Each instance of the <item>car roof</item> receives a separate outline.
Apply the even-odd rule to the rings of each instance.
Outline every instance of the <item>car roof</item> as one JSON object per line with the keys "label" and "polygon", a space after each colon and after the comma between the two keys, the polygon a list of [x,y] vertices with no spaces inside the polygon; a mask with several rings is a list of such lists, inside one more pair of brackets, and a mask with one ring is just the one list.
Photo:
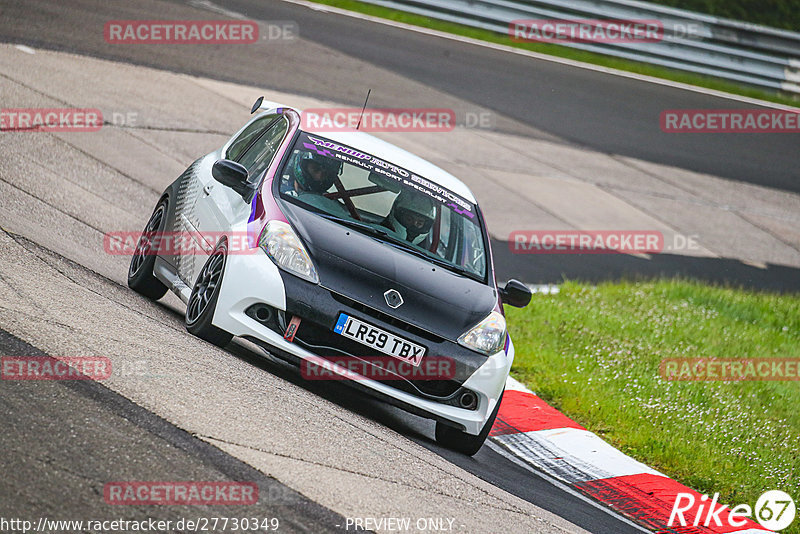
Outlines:
{"label": "car roof", "polygon": [[[304,132],[320,136],[370,154],[414,173],[449,190],[475,205],[477,202],[471,190],[460,180],[451,174],[426,160],[392,144],[367,133],[354,130],[347,130],[328,132],[321,132],[317,134],[312,130],[303,130]],[[271,102],[263,102],[259,110],[274,112],[277,109],[289,109],[293,110],[302,116],[304,111],[288,106],[284,106]]]}

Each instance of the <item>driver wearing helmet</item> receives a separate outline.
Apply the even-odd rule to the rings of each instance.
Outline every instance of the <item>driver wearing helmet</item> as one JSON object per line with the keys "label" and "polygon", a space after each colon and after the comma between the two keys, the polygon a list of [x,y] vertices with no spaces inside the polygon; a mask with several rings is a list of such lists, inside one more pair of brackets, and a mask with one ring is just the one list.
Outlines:
{"label": "driver wearing helmet", "polygon": [[415,245],[419,245],[425,241],[434,223],[435,211],[434,201],[423,194],[410,190],[405,190],[395,198],[390,212],[383,224],[401,238]]}
{"label": "driver wearing helmet", "polygon": [[333,184],[335,180],[340,174],[342,167],[342,163],[334,159],[312,152],[304,152],[295,157],[293,172],[293,176],[295,184],[295,189],[299,192],[304,192],[320,194],[324,194]]}
{"label": "driver wearing helmet", "polygon": [[342,163],[332,158],[313,152],[302,152],[294,156],[294,160],[289,166],[289,181],[281,186],[283,192],[296,197],[304,202],[329,213],[339,216],[347,215],[347,210],[342,203],[324,196],[340,174],[342,169]]}

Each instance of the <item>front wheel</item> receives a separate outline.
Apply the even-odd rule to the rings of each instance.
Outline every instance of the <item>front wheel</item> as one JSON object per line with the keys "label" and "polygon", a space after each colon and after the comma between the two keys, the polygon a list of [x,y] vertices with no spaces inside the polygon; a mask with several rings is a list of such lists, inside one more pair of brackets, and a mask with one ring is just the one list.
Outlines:
{"label": "front wheel", "polygon": [[435,431],[436,441],[441,445],[447,448],[466,455],[471,456],[475,455],[480,449],[487,438],[496,418],[504,394],[502,393],[491,415],[478,435],[472,435],[437,421]]}
{"label": "front wheel", "polygon": [[226,245],[223,241],[215,250],[204,265],[196,281],[188,302],[185,315],[185,325],[189,332],[215,345],[222,347],[228,344],[233,336],[229,333],[213,325],[212,321],[217,303],[226,261],[227,249]]}
{"label": "front wheel", "polygon": [[164,284],[155,277],[153,273],[157,251],[153,249],[153,241],[158,239],[164,228],[166,221],[167,199],[163,199],[156,207],[138,241],[130,263],[127,280],[128,286],[135,291],[150,299],[157,300],[164,296],[168,289]]}

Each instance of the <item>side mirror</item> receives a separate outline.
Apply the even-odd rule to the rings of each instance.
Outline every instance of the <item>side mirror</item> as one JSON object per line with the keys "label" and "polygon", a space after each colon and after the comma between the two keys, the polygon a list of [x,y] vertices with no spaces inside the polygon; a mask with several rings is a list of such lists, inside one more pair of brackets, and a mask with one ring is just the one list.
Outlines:
{"label": "side mirror", "polygon": [[240,164],[226,159],[216,161],[212,168],[212,175],[215,180],[226,186],[230,187],[235,191],[244,197],[249,196],[251,187],[248,181],[248,172],[246,168]]}
{"label": "side mirror", "polygon": [[532,297],[532,294],[529,288],[524,284],[517,280],[513,279],[508,281],[505,287],[499,289],[501,299],[504,303],[515,307],[522,308],[528,305]]}

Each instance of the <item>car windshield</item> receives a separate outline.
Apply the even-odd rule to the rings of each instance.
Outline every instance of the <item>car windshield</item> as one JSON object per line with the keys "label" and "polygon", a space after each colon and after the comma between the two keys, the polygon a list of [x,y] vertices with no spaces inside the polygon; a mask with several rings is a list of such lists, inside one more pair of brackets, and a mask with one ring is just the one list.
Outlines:
{"label": "car windshield", "polygon": [[474,205],[456,194],[426,179],[374,156],[320,137],[301,132],[280,174],[279,193],[285,199],[362,233],[369,234],[391,245],[427,259],[452,271],[483,281],[486,277],[486,251],[481,223]]}

